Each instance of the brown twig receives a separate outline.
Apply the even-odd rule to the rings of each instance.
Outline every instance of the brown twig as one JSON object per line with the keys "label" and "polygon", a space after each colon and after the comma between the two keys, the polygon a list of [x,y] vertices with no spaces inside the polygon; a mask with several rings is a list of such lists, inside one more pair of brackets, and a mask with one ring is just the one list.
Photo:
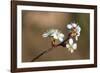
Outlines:
{"label": "brown twig", "polygon": [[52,50],[53,48],[54,47],[50,48],[44,51],[37,56],[32,60],[32,62],[36,60],[41,56],[46,53]]}
{"label": "brown twig", "polygon": [[60,43],[55,46],[48,49],[47,49],[34,58],[32,59],[32,63],[33,62],[39,58],[41,56],[50,51],[56,47],[61,46],[65,47],[66,46],[65,42],[70,38],[68,36],[68,38],[64,40],[64,41]]}

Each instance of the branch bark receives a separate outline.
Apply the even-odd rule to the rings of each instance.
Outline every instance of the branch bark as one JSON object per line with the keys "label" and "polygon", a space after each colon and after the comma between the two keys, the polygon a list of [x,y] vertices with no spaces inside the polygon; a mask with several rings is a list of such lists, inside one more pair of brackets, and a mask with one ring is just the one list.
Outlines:
{"label": "branch bark", "polygon": [[34,58],[33,58],[31,62],[34,62],[35,61],[40,57],[46,53],[47,53],[52,50],[56,47],[61,46],[66,47],[66,43],[65,42],[70,38],[65,39],[63,42],[62,42],[53,47],[52,47],[48,49],[47,49]]}
{"label": "branch bark", "polygon": [[38,58],[46,53],[47,53],[53,49],[53,48],[54,47],[50,48],[44,51],[34,58],[32,61],[33,62],[38,59]]}

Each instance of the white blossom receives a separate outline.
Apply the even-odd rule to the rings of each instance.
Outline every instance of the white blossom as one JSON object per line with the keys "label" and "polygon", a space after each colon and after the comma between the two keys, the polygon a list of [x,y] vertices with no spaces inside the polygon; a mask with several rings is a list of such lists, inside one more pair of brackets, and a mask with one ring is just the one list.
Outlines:
{"label": "white blossom", "polygon": [[81,29],[79,25],[76,27],[76,34],[77,32],[76,39],[77,40],[79,39],[77,38],[81,35],[80,34]]}
{"label": "white blossom", "polygon": [[50,30],[46,32],[41,36],[46,37],[54,37],[52,38],[57,40],[58,39],[61,43],[64,39],[64,34],[59,31],[60,30],[54,29],[50,29]]}
{"label": "white blossom", "polygon": [[66,48],[68,48],[68,49],[72,54],[74,51],[75,49],[76,51],[77,47],[77,43],[74,43],[73,39],[71,37],[68,41],[67,45],[66,43]]}
{"label": "white blossom", "polygon": [[67,28],[71,30],[75,29],[75,31],[74,31],[77,35],[76,34],[75,38],[77,42],[79,35],[80,37],[81,27],[75,23],[70,23],[72,24],[68,24],[67,27]]}
{"label": "white blossom", "polygon": [[68,29],[72,29],[72,25],[70,24],[68,24],[67,27]]}
{"label": "white blossom", "polygon": [[70,24],[73,26],[71,27],[77,27],[77,24],[75,23]]}

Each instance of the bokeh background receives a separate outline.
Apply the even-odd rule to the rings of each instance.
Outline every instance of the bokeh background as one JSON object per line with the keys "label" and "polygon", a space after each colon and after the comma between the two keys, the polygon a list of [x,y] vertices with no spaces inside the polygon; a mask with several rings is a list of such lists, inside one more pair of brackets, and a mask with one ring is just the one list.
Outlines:
{"label": "bokeh background", "polygon": [[48,38],[44,38],[43,39],[42,34],[45,32],[49,29],[53,28],[58,29],[63,33],[64,33],[66,39],[68,32],[66,26],[68,24],[72,22],[75,22],[79,24],[82,29],[81,34],[80,38],[79,36],[78,46],[77,50],[74,51],[74,53],[70,53],[67,49],[68,48],[60,47],[54,48],[53,50],[43,55],[35,61],[50,61],[67,60],[74,60],[89,59],[89,52],[90,54],[89,49],[90,51],[89,46],[89,31],[90,33],[89,28],[90,30],[89,25],[90,23],[89,18],[90,20],[89,15],[88,13],[74,13],[58,12],[51,12],[35,11],[29,11],[23,10],[22,13],[22,62],[31,62],[31,60],[37,56],[42,52],[47,49],[51,47],[51,40]]}

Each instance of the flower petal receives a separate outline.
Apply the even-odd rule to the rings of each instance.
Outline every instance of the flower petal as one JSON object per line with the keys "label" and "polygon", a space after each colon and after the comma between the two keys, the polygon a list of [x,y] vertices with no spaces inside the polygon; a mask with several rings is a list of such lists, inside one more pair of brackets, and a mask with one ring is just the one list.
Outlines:
{"label": "flower petal", "polygon": [[77,36],[80,36],[80,32],[77,32]]}
{"label": "flower petal", "polygon": [[72,45],[73,43],[73,39],[71,37],[69,40],[69,44]]}
{"label": "flower petal", "polygon": [[76,29],[77,29],[77,32],[80,32],[81,30],[80,26],[78,25]]}
{"label": "flower petal", "polygon": [[76,23],[72,23],[72,27],[77,27],[77,24]]}
{"label": "flower petal", "polygon": [[45,37],[48,37],[48,33],[45,33],[41,36]]}
{"label": "flower petal", "polygon": [[72,49],[69,51],[72,53],[75,51]]}
{"label": "flower petal", "polygon": [[71,23],[70,25],[69,23],[67,26],[68,29],[71,29],[72,27]]}
{"label": "flower petal", "polygon": [[73,49],[76,50],[77,48],[77,43],[74,43],[73,45]]}
{"label": "flower petal", "polygon": [[76,41],[78,41],[78,36],[75,37]]}
{"label": "flower petal", "polygon": [[57,34],[53,33],[55,34],[50,35],[53,36],[54,39],[58,39],[58,38]]}
{"label": "flower petal", "polygon": [[60,37],[59,36],[59,41],[62,42],[63,42],[64,39]]}
{"label": "flower petal", "polygon": [[66,48],[68,48],[69,50],[70,46],[69,44],[68,44],[66,44]]}
{"label": "flower petal", "polygon": [[56,29],[52,29],[47,32],[50,34],[50,35],[58,33],[58,30]]}
{"label": "flower petal", "polygon": [[58,36],[62,38],[64,38],[64,34],[61,33],[60,32]]}

